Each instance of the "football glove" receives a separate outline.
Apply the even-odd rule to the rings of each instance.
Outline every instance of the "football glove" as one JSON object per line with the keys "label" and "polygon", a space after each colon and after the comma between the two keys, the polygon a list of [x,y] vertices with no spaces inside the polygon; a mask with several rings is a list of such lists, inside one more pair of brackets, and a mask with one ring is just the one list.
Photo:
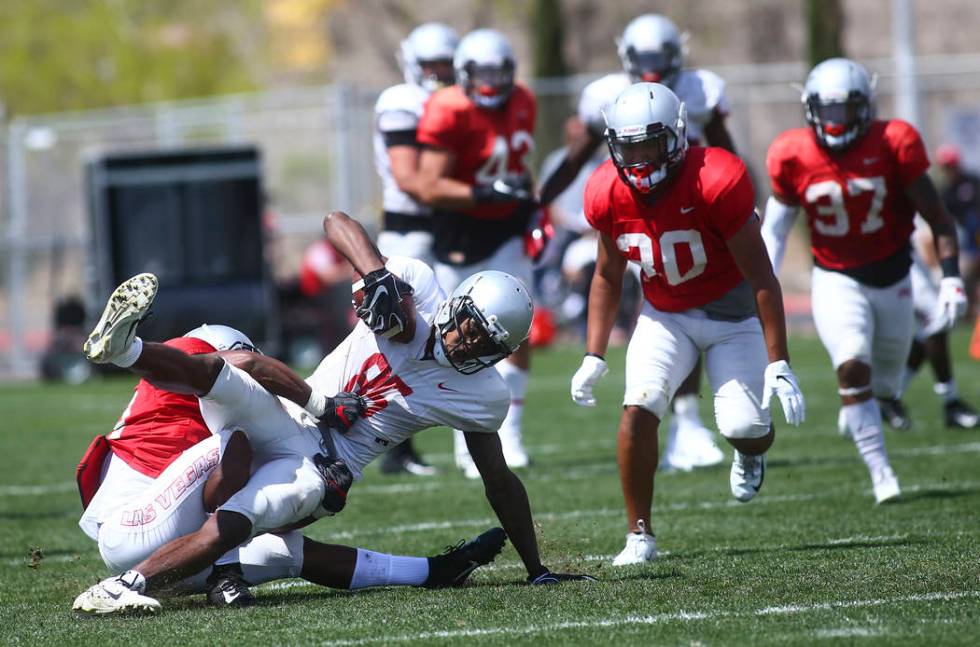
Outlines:
{"label": "football glove", "polygon": [[407,316],[402,307],[402,298],[413,293],[412,287],[385,269],[381,268],[367,274],[351,287],[354,294],[363,291],[363,298],[359,304],[354,302],[356,316],[366,323],[373,333],[389,338],[404,331],[407,325]]}
{"label": "football glove", "polygon": [[803,395],[794,374],[785,359],[770,363],[765,369],[762,405],[762,409],[769,409],[771,400],[773,395],[777,396],[782,406],[787,423],[796,426],[805,420],[805,403]]}
{"label": "football glove", "polygon": [[602,377],[608,373],[607,363],[600,357],[593,355],[585,355],[580,367],[573,376],[571,382],[571,397],[577,405],[593,407],[597,405],[593,392],[594,387]]}
{"label": "football glove", "polygon": [[545,209],[536,209],[532,215],[524,236],[525,255],[530,258],[536,264],[541,258],[549,242],[554,236],[554,228],[551,222],[549,211]]}
{"label": "football glove", "polygon": [[325,425],[341,433],[346,433],[363,415],[367,409],[367,400],[363,397],[350,392],[342,392],[326,399],[326,406],[324,414],[320,418],[320,424]]}
{"label": "football glove", "polygon": [[479,203],[520,202],[527,203],[534,202],[534,196],[526,178],[520,177],[513,178],[499,178],[491,184],[482,185],[480,184],[474,185],[472,190],[474,202]]}
{"label": "football glove", "polygon": [[587,581],[591,582],[598,581],[595,577],[585,574],[576,574],[554,573],[547,569],[544,572],[534,577],[530,576],[527,577],[527,583],[531,585],[553,585],[568,581]]}
{"label": "football glove", "polygon": [[937,309],[932,319],[933,325],[929,328],[934,328],[936,332],[952,329],[959,318],[965,314],[967,307],[967,300],[963,280],[959,277],[944,277],[940,281]]}
{"label": "football glove", "polygon": [[327,516],[339,513],[346,505],[347,494],[353,482],[353,476],[351,471],[343,460],[317,453],[313,458],[314,464],[325,482],[325,490],[323,499],[321,503],[322,511]]}

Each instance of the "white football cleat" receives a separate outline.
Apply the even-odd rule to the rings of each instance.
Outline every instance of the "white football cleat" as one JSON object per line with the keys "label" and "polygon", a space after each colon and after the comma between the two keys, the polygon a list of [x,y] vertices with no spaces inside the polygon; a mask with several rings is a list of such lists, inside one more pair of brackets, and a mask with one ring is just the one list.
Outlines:
{"label": "white football cleat", "polygon": [[678,429],[683,442],[686,446],[688,455],[692,457],[692,463],[694,468],[709,467],[722,463],[725,458],[724,452],[714,441],[713,434],[711,430],[703,426],[691,426],[683,425]]}
{"label": "white football cleat", "polygon": [[528,455],[522,443],[522,436],[520,428],[509,425],[503,425],[499,431],[500,440],[506,464],[510,468],[524,468],[529,466],[530,462]]}
{"label": "white football cleat", "polygon": [[109,299],[101,318],[83,346],[83,350],[87,358],[94,363],[110,363],[125,353],[133,343],[137,325],[147,314],[157,293],[158,281],[155,275],[148,273],[143,273],[130,278],[115,289]]}
{"label": "white football cleat", "polygon": [[764,480],[766,460],[765,453],[758,455],[748,455],[735,450],[730,475],[730,485],[732,494],[738,501],[747,502],[753,499],[760,490]]}
{"label": "white football cleat", "polygon": [[120,577],[111,577],[91,587],[76,598],[72,608],[77,612],[90,615],[123,614],[150,614],[158,612],[161,608],[160,602],[128,587]]}
{"label": "white football cleat", "polygon": [[641,532],[631,532],[626,535],[626,544],[624,548],[613,560],[612,565],[617,566],[640,564],[646,562],[651,562],[657,559],[657,552],[655,536],[647,533],[643,521],[638,521]]}
{"label": "white football cleat", "polygon": [[678,432],[677,416],[672,416],[668,425],[668,437],[663,456],[662,456],[659,469],[664,472],[682,471],[686,472],[691,471],[694,467],[694,458],[686,452],[686,448]]}
{"label": "white football cleat", "polygon": [[890,466],[885,466],[872,474],[873,491],[876,500],[876,504],[881,504],[895,499],[900,496],[901,492],[898,480]]}

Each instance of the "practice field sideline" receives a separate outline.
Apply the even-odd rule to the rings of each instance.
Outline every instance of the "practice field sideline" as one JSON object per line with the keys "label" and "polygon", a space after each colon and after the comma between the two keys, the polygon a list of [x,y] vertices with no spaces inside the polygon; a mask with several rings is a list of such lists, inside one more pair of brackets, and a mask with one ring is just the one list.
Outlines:
{"label": "practice field sideline", "polygon": [[[290,580],[257,587],[258,607],[233,611],[208,609],[201,596],[167,601],[160,617],[76,619],[69,608],[74,595],[104,575],[96,548],[75,525],[81,510],[72,480],[75,462],[93,435],[108,431],[129,399],[133,380],[121,377],[78,387],[13,385],[1,388],[3,431],[0,436],[0,643],[7,645],[315,644],[319,645],[430,644],[632,644],[636,642],[726,644],[976,644],[980,620],[980,433],[944,430],[928,373],[921,374],[906,397],[916,425],[907,433],[887,432],[887,443],[905,494],[899,503],[875,508],[867,474],[852,443],[837,436],[837,392],[827,357],[815,338],[793,337],[792,361],[807,398],[807,422],[798,430],[779,425],[762,493],[750,504],[735,503],[728,491],[728,466],[693,473],[658,475],[653,522],[662,558],[648,567],[611,568],[609,560],[622,546],[625,523],[615,461],[615,437],[622,386],[623,352],[611,353],[611,374],[599,388],[597,409],[575,408],[568,395],[568,380],[579,362],[579,348],[537,353],[528,398],[525,439],[535,464],[522,472],[538,525],[542,552],[549,567],[593,573],[602,581],[547,589],[522,586],[524,570],[511,547],[460,590],[383,589],[349,594]],[[466,481],[450,469],[451,434],[435,429],[418,435],[420,447],[443,471],[435,478],[383,477],[372,469],[352,491],[347,510],[310,528],[311,536],[390,552],[430,554],[496,524],[478,483]],[[966,359],[967,330],[953,336],[957,376],[964,398],[980,403],[980,364]],[[710,421],[710,400],[704,399],[701,410]]]}

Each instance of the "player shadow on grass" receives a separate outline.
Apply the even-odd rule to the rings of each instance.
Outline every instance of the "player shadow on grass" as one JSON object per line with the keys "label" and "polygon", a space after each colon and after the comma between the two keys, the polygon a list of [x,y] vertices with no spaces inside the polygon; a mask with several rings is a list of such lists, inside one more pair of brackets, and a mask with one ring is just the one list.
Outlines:
{"label": "player shadow on grass", "polygon": [[910,491],[903,491],[900,497],[896,500],[887,502],[888,507],[895,505],[900,505],[912,502],[921,499],[925,500],[936,499],[952,499],[975,495],[980,492],[980,488],[960,487],[954,488],[928,487]]}
{"label": "player shadow on grass", "polygon": [[878,539],[870,538],[865,540],[820,542],[795,545],[765,546],[756,547],[711,549],[695,551],[672,552],[668,555],[661,556],[658,560],[664,562],[676,560],[683,561],[699,558],[714,556],[734,556],[757,555],[772,553],[791,553],[796,552],[874,549],[886,547],[902,547],[929,543],[924,539],[904,537]]}

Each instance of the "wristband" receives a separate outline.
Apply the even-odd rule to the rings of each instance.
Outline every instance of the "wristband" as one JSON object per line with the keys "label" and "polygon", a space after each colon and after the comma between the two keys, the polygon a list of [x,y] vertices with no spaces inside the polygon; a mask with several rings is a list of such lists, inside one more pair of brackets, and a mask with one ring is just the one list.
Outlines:
{"label": "wristband", "polygon": [[940,259],[939,263],[942,271],[942,276],[945,278],[954,278],[960,276],[959,269],[958,258],[957,254],[952,256]]}
{"label": "wristband", "polygon": [[605,361],[603,355],[597,353],[587,352],[586,351],[585,356],[589,357],[589,356],[597,358],[603,361]]}
{"label": "wristband", "polygon": [[327,397],[321,393],[311,389],[311,394],[308,402],[304,405],[304,409],[315,417],[318,418],[322,417],[326,410],[327,404]]}

